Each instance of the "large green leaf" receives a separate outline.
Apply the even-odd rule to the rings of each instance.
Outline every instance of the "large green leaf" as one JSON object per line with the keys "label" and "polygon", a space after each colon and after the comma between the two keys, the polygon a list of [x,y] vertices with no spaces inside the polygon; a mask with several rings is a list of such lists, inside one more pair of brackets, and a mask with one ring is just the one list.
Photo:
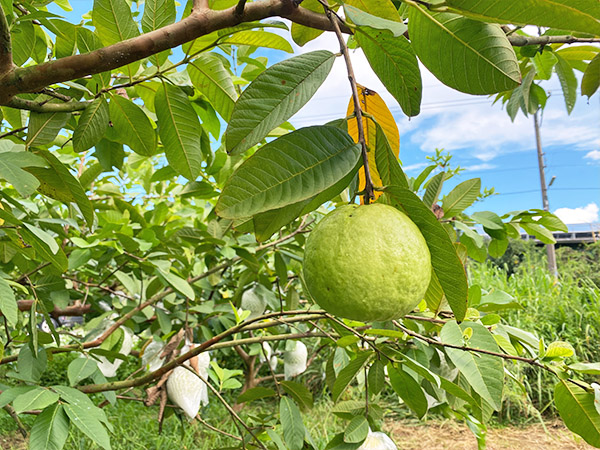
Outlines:
{"label": "large green leaf", "polygon": [[210,102],[215,109],[225,121],[229,121],[237,96],[230,72],[225,68],[221,59],[216,55],[212,53],[203,53],[188,65],[187,70],[193,84]]}
{"label": "large green leaf", "polygon": [[573,69],[566,60],[561,57],[558,53],[554,53],[557,59],[557,63],[555,67],[561,86],[567,111],[570,114],[574,107],[577,97],[577,90],[578,82]]}
{"label": "large green leaf", "polygon": [[92,22],[96,29],[97,34],[105,45],[115,44],[139,35],[139,31],[135,22],[133,19],[130,7],[126,0],[94,0],[92,12]]}
{"label": "large green leaf", "polygon": [[304,442],[305,430],[299,408],[293,400],[285,396],[281,398],[280,405],[280,419],[282,426],[284,439],[287,445],[290,450],[301,450]]}
{"label": "large green leaf", "polygon": [[[23,65],[32,55],[35,45],[35,31],[33,23],[30,21],[22,21],[11,27],[12,49],[13,62],[18,66]],[[9,10],[5,10],[5,14],[9,14]]]}
{"label": "large green leaf", "polygon": [[25,167],[44,167],[47,165],[44,159],[37,156],[29,152],[19,151],[0,152],[0,177],[9,183],[24,197],[31,195],[38,188],[40,184],[36,177],[22,169]]}
{"label": "large green leaf", "polygon": [[516,88],[521,80],[517,58],[510,43],[499,25],[484,23],[449,13],[432,13],[419,6],[414,6],[409,13],[409,34],[416,54],[426,67],[443,83],[457,90],[472,94],[490,94]]}
{"label": "large green leaf", "polygon": [[[445,350],[451,360],[468,382],[472,388],[476,392],[496,410],[500,410],[504,380],[504,371],[502,359],[491,355],[466,351],[447,347]],[[450,321],[443,326],[440,335],[442,342],[458,346],[465,346],[499,353],[499,348],[493,336],[488,329],[479,323],[471,322],[463,322],[460,326],[454,321]],[[472,334],[466,343],[463,337],[463,332],[468,328],[472,329]]]}
{"label": "large green leaf", "polygon": [[262,47],[285,51],[289,53],[294,52],[288,41],[283,37],[274,33],[263,31],[255,31],[249,30],[247,31],[241,31],[219,40],[219,44],[247,45],[251,46]]}
{"label": "large green leaf", "polygon": [[409,374],[403,370],[394,368],[392,365],[388,365],[388,373],[391,384],[394,390],[412,411],[421,419],[426,413],[428,409],[428,403],[422,388],[416,380]]}
{"label": "large green leaf", "polygon": [[369,361],[373,355],[373,351],[366,351],[358,354],[355,359],[351,360],[339,373],[334,383],[332,390],[332,398],[334,402],[337,402],[341,395],[358,374],[358,373]]}
{"label": "large green leaf", "polygon": [[235,154],[243,152],[262,140],[273,129],[292,117],[314,94],[324,81],[331,69],[335,58],[333,53],[324,50],[303,54],[286,60],[274,65],[262,73],[245,89],[235,105],[231,118],[224,136],[224,141],[229,152]]}
{"label": "large green leaf", "polygon": [[509,23],[517,25],[535,25],[556,28],[562,30],[576,31],[600,35],[600,4],[595,0],[522,0],[515,2],[500,0],[483,1],[463,0],[447,0],[445,4],[462,12],[482,20],[488,20],[498,23]]}
{"label": "large green leaf", "polygon": [[165,148],[165,153],[170,166],[179,174],[192,181],[198,176],[201,170],[202,154],[200,142],[201,126],[197,115],[186,94],[181,88],[164,82],[157,91],[154,104],[158,120],[159,135]]}
{"label": "large green leaf", "polygon": [[85,409],[73,404],[65,404],[63,407],[70,420],[74,425],[94,442],[98,445],[106,450],[111,450],[110,439],[105,427],[94,417],[89,415]]}
{"label": "large green leaf", "polygon": [[353,6],[347,4],[343,7],[347,18],[351,20],[356,26],[367,27],[383,30],[388,30],[393,33],[394,37],[401,37],[408,29],[404,23],[400,21],[391,20],[373,15]]}
{"label": "large green leaf", "polygon": [[420,111],[420,107],[422,91],[422,83],[417,59],[411,43],[403,36],[394,36],[392,32],[368,27],[360,27],[355,35],[358,42],[362,48],[372,68],[389,91],[399,103],[406,116],[416,116]]}
{"label": "large green leaf", "polygon": [[114,137],[109,136],[110,140],[114,140],[127,145],[135,152],[143,156],[153,156],[156,150],[156,134],[148,116],[144,113],[140,107],[129,100],[119,95],[112,95],[109,105],[110,118],[112,122],[112,130]]}
{"label": "large green leaf", "polygon": [[109,124],[109,110],[108,103],[101,97],[89,104],[80,116],[77,127],[74,131],[73,136],[73,147],[76,152],[81,152],[89,149],[97,144],[102,138]]}
{"label": "large green leaf", "polygon": [[463,320],[466,315],[468,286],[464,267],[448,234],[431,210],[411,191],[395,186],[389,186],[385,190],[395,202],[399,203],[403,210],[418,227],[425,238],[430,251],[433,269],[443,290],[449,305],[458,321]]}
{"label": "large green leaf", "polygon": [[67,121],[70,115],[69,113],[43,113],[31,112],[28,125],[27,144],[30,146],[37,146],[51,143],[56,137]]}
{"label": "large green leaf", "polygon": [[14,327],[17,323],[18,317],[18,307],[16,299],[13,290],[4,278],[0,278],[0,311],[8,323],[10,325]]}
{"label": "large green leaf", "polygon": [[221,217],[234,219],[250,217],[256,214],[296,203],[311,198],[333,186],[356,166],[360,153],[360,149],[345,132],[337,128],[325,126],[317,126],[304,128],[283,136],[264,146],[242,164],[228,180],[216,205],[216,211]]}
{"label": "large green leaf", "polygon": [[72,386],[76,385],[78,382],[92,375],[96,371],[98,367],[96,361],[91,358],[75,358],[69,365],[67,369],[67,373],[69,382]]}
{"label": "large green leaf", "polygon": [[344,5],[349,5],[369,14],[397,22],[401,22],[400,16],[392,0],[343,0]]}
{"label": "large green leaf", "polygon": [[47,244],[28,229],[22,227],[20,234],[26,244],[31,245],[38,255],[40,259],[50,262],[53,266],[61,272],[67,271],[68,266],[68,260],[63,250],[59,248],[59,249],[55,254],[51,251]]}
{"label": "large green leaf", "polygon": [[570,381],[561,379],[555,387],[554,396],[555,403],[561,417],[568,428],[579,435],[587,442],[596,448],[600,448],[600,414],[597,410],[594,404],[595,397],[594,393],[588,392]]}
{"label": "large green leaf", "polygon": [[145,33],[161,28],[174,22],[176,18],[175,0],[146,0],[144,4],[144,10],[141,22],[142,31]]}
{"label": "large green leaf", "polygon": [[41,414],[36,419],[32,427],[29,439],[29,448],[33,450],[60,450],[63,448],[69,433],[69,419],[65,413],[62,405],[56,404],[43,410]]}
{"label": "large green leaf", "polygon": [[313,395],[303,384],[288,380],[279,382],[281,386],[285,392],[293,398],[303,410],[310,410],[313,406]]}
{"label": "large green leaf", "polygon": [[444,213],[444,217],[452,217],[462,212],[463,210],[472,205],[479,195],[481,187],[481,181],[478,177],[474,179],[466,180],[458,185],[443,198],[442,202],[442,206]]}
{"label": "large green leaf", "polygon": [[34,153],[45,159],[49,167],[48,169],[32,169],[34,174],[46,188],[43,194],[53,197],[57,194],[62,202],[66,199],[77,204],[89,227],[93,224],[94,216],[94,210],[92,204],[78,179],[73,176],[67,167],[50,152],[45,150],[39,150]]}
{"label": "large green leaf", "polygon": [[58,394],[49,390],[48,388],[36,387],[35,389],[23,394],[19,396],[13,401],[13,405],[15,412],[20,413],[24,411],[39,409],[43,409],[52,404],[56,403],[59,398]]}
{"label": "large green leaf", "polygon": [[592,59],[584,73],[581,83],[581,94],[590,97],[597,91],[600,86],[600,53]]}

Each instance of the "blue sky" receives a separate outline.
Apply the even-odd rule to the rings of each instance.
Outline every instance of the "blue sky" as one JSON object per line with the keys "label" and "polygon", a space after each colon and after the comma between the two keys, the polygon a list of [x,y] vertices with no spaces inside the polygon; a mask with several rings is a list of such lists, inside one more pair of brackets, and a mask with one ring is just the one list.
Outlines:
{"label": "blue sky", "polygon": [[[542,207],[538,169],[532,118],[519,115],[513,124],[500,104],[493,105],[490,97],[462,94],[443,85],[422,67],[424,89],[421,115],[410,119],[403,115],[398,104],[385,89],[370,68],[362,52],[358,50],[351,53],[358,82],[382,95],[397,121],[401,137],[400,157],[409,176],[416,176],[427,163],[426,156],[433,154],[435,148],[443,148],[453,155],[453,163],[467,169],[448,183],[447,189],[468,178],[481,177],[483,187],[494,187],[498,195],[487,198],[476,206],[477,210],[491,210],[501,214],[514,210]],[[586,97],[579,97],[571,116],[567,115],[557,76],[541,85],[551,94],[542,119],[541,131],[547,167],[546,178],[557,177],[549,190],[550,208],[568,224],[599,222],[600,192],[600,97],[598,93],[588,102]],[[342,59],[338,58],[328,79],[313,98],[291,121],[297,127],[319,124],[345,116],[350,89]],[[296,53],[325,48],[335,52],[340,51],[336,38],[329,32],[301,48],[294,45]],[[92,8],[93,1],[76,0],[71,2],[75,10],[67,14],[57,8],[51,9],[76,23],[80,20],[81,15]],[[256,54],[267,55],[270,64],[290,56],[280,51],[262,50]],[[275,30],[288,37],[287,32]]]}

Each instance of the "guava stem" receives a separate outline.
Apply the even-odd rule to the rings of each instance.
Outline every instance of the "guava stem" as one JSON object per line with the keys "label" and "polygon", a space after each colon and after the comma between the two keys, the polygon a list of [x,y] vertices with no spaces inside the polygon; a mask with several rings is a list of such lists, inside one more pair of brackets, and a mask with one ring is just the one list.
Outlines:
{"label": "guava stem", "polygon": [[356,122],[357,120],[358,138],[360,144],[365,175],[365,185],[363,197],[364,199],[364,204],[369,204],[372,199],[374,199],[373,184],[369,167],[368,153],[363,125],[363,113],[360,104],[358,90],[352,64],[344,38],[339,25],[342,21],[329,6],[327,0],[318,0],[323,5],[326,14],[331,23],[340,45],[341,52],[344,58],[348,74],[348,78],[351,86]]}

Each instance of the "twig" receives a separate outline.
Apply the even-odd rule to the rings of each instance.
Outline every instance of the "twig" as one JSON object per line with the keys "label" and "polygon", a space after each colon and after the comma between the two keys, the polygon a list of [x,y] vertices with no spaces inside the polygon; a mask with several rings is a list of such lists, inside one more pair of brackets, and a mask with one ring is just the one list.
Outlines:
{"label": "twig", "polygon": [[[28,272],[22,275],[17,279],[16,278],[15,282],[20,284],[21,282],[25,280],[30,276],[41,270],[51,264],[50,262],[45,262]],[[14,129],[15,132],[24,130],[27,127],[23,127],[23,128],[15,130]],[[1,139],[4,136],[0,136]]]}
{"label": "twig", "polygon": [[0,5],[0,76],[8,72],[12,69],[14,65],[12,57],[12,45],[11,40],[10,29],[8,25],[7,19],[1,4]]}
{"label": "twig", "polygon": [[20,432],[24,438],[28,438],[28,434],[26,429],[24,425],[15,411],[10,405],[5,405],[3,408],[11,417],[15,422]]}
{"label": "twig", "polygon": [[226,436],[235,440],[242,441],[242,438],[239,437],[219,429],[211,425],[207,422],[198,414],[197,416],[196,414],[196,419],[206,427],[211,430],[220,434]]}
{"label": "twig", "polygon": [[235,15],[241,18],[243,16],[244,12],[245,4],[246,4],[246,0],[239,0],[236,6],[235,11]]}
{"label": "twig", "polygon": [[544,45],[558,43],[562,44],[585,43],[596,43],[600,42],[600,38],[578,38],[570,35],[556,36],[532,36],[510,35],[507,37],[512,46]]}
{"label": "twig", "polygon": [[89,103],[88,101],[60,103],[42,103],[24,99],[17,97],[13,97],[7,104],[7,106],[18,109],[26,110],[43,113],[48,112],[72,112],[84,110]]}
{"label": "twig", "polygon": [[197,12],[198,10],[205,9],[209,9],[209,4],[208,0],[193,0],[193,3],[192,12]]}
{"label": "twig", "polygon": [[55,91],[51,89],[46,88],[41,91],[41,93],[55,98],[63,101],[66,102],[73,100],[72,98],[68,96]]}
{"label": "twig", "polygon": [[[225,407],[229,413],[238,423],[244,427],[257,443],[263,450],[268,450],[264,445],[257,437],[250,428],[239,416],[231,407],[228,403],[210,383],[205,378],[195,371],[190,367],[186,365],[180,365],[192,373],[196,376],[207,385],[207,386]],[[243,443],[243,434],[241,437]]]}
{"label": "twig", "polygon": [[358,140],[361,146],[361,150],[365,175],[364,202],[367,205],[374,198],[373,185],[369,167],[368,153],[363,125],[362,109],[360,103],[356,81],[351,61],[343,35],[341,31],[338,18],[334,16],[328,4],[327,0],[318,0],[323,5],[325,12],[331,23],[339,42],[340,48],[345,60],[349,80],[351,87],[358,132]]}
{"label": "twig", "polygon": [[449,321],[447,320],[439,319],[426,317],[410,315],[405,315],[404,318],[405,319],[428,322],[443,325]]}
{"label": "twig", "polygon": [[[29,15],[30,13],[25,7],[18,3],[13,3],[13,4],[16,8],[19,11],[24,15]],[[35,19],[31,21],[34,24],[39,26],[41,23],[39,20]]]}
{"label": "twig", "polygon": [[27,129],[27,126],[19,128],[15,129],[14,129],[9,132],[3,133],[5,134],[0,134],[0,139],[16,134]]}
{"label": "twig", "polygon": [[[485,354],[508,360],[513,360],[523,362],[543,369],[550,372],[557,376],[556,372],[549,367],[541,363],[536,359],[510,355],[502,353],[476,348],[466,346],[462,346],[446,343],[424,336],[405,327],[396,321],[392,321],[394,325],[408,335],[427,343],[433,345],[465,351]],[[568,380],[584,389],[588,388],[576,380],[570,379]]]}

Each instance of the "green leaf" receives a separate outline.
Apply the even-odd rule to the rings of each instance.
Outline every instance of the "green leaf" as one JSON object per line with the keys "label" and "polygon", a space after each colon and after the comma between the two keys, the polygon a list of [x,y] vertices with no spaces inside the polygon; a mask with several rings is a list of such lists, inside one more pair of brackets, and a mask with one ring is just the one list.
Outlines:
{"label": "green leaf", "polygon": [[[94,212],[93,206],[81,184],[78,179],[73,176],[67,167],[50,152],[45,150],[39,150],[34,153],[44,159],[48,162],[49,169],[38,169],[32,174],[36,175],[42,184],[41,188],[46,188],[43,193],[52,197],[50,194],[58,195],[60,201],[69,200],[65,203],[72,202],[76,203],[80,210],[89,227],[93,226]],[[60,191],[52,189],[56,186]]]}
{"label": "green leaf", "polygon": [[505,226],[500,217],[496,214],[492,212],[488,211],[480,211],[472,214],[471,217],[473,220],[482,225],[487,229],[492,230],[504,230]]}
{"label": "green leaf", "polygon": [[570,430],[579,435],[588,443],[596,448],[600,448],[600,415],[594,405],[594,394],[585,390],[569,381],[561,379],[555,387],[554,394],[555,403],[559,413],[565,424]]}
{"label": "green leaf", "polygon": [[22,224],[40,240],[46,245],[53,254],[55,254],[59,251],[60,247],[56,242],[53,236],[47,232],[39,228],[27,223]]}
{"label": "green leaf", "polygon": [[431,178],[426,185],[426,190],[423,196],[423,202],[426,206],[430,208],[436,203],[441,191],[446,174],[445,172],[440,172]]}
{"label": "green leaf", "polygon": [[421,419],[426,413],[428,409],[428,403],[422,388],[416,380],[410,375],[401,369],[396,369],[390,364],[388,367],[388,373],[390,380],[390,382],[394,390],[402,399],[411,410]]}
{"label": "green leaf", "polygon": [[62,405],[55,404],[43,410],[41,414],[36,419],[32,426],[29,441],[29,448],[32,450],[60,450],[63,448],[69,433],[69,419],[65,413]]}
{"label": "green leaf", "polygon": [[285,380],[280,382],[280,385],[288,395],[289,395],[297,402],[301,409],[305,411],[313,408],[313,397],[311,392],[303,385],[299,383],[292,381]]}
{"label": "green leaf", "polygon": [[86,411],[86,415],[102,423],[111,428],[106,415],[104,411],[93,403],[88,396],[77,389],[71,387],[55,385],[51,388],[58,393],[62,399],[66,401],[71,405],[79,410]]}
{"label": "green leaf", "polygon": [[221,59],[216,55],[212,53],[205,53],[200,55],[188,65],[187,71],[193,84],[209,101],[214,108],[221,116],[225,121],[229,121],[237,98],[237,95],[230,72],[225,67]]}
{"label": "green leaf", "polygon": [[31,112],[30,114],[28,126],[27,143],[30,146],[37,146],[51,143],[56,137],[67,121],[70,115],[69,113],[43,113]]}
{"label": "green leaf", "polygon": [[282,426],[284,440],[290,450],[301,450],[304,442],[305,430],[299,408],[293,400],[288,397],[282,397],[280,403],[280,419]]}
{"label": "green leaf", "polygon": [[473,94],[490,94],[513,89],[518,86],[521,80],[517,58],[509,41],[499,25],[480,22],[453,14],[429,12],[421,6],[414,6],[409,13],[409,32],[414,49],[421,62],[443,83],[462,92]]}
{"label": "green leaf", "polygon": [[73,136],[73,149],[77,152],[81,152],[89,149],[97,144],[102,138],[109,124],[109,110],[108,103],[101,97],[89,104],[80,116],[77,127],[74,131]]}
{"label": "green leaf", "polygon": [[0,177],[4,179],[9,183],[24,197],[31,195],[39,186],[39,182],[36,177],[22,169],[24,167],[45,167],[46,163],[43,159],[31,153],[23,151],[0,152]]}
{"label": "green leaf", "polygon": [[586,69],[583,75],[581,83],[581,94],[585,95],[589,98],[597,91],[600,86],[600,53],[591,60]]}
{"label": "green leaf", "polygon": [[600,35],[600,6],[596,0],[521,0],[517,3],[501,1],[477,2],[469,0],[448,0],[444,2],[449,6],[458,10],[462,13],[470,15],[481,20],[488,20],[498,23],[508,23],[518,25],[535,25],[560,29]]}
{"label": "green leaf", "polygon": [[95,372],[98,367],[96,361],[90,358],[77,358],[70,363],[68,367],[67,372],[69,383],[73,386],[80,382],[82,380],[90,376]]}
{"label": "green leaf", "polygon": [[19,414],[25,411],[39,409],[43,409],[57,402],[60,396],[46,388],[38,387],[37,388],[19,396],[13,401],[13,406],[16,412]]}
{"label": "green leaf", "polygon": [[362,368],[366,365],[373,355],[373,351],[366,351],[358,354],[355,359],[351,360],[339,373],[334,383],[332,390],[332,399],[334,402],[338,401],[341,395],[354,379]]}
{"label": "green leaf", "polygon": [[37,386],[17,386],[15,387],[11,387],[3,391],[0,395],[0,407],[3,407],[8,404],[14,401],[14,399],[21,395],[31,391],[37,389]]}
{"label": "green leaf", "polygon": [[[24,22],[20,22],[11,27],[12,49],[12,53],[14,64],[21,67],[32,55],[35,45],[35,31],[33,23],[29,21]],[[9,10],[5,10],[5,14],[9,14],[9,11],[12,11],[12,4]]]}
{"label": "green leaf", "polygon": [[363,442],[367,437],[369,430],[369,424],[366,418],[362,415],[358,415],[353,418],[347,426],[344,432],[344,442],[351,443],[356,443]]}
{"label": "green leaf", "polygon": [[580,373],[583,373],[595,375],[600,375],[600,363],[576,363],[568,366],[570,369]]}
{"label": "green leaf", "polygon": [[156,150],[156,134],[148,116],[144,113],[142,109],[131,101],[119,95],[112,95],[109,105],[110,118],[112,122],[112,132],[116,139],[109,138],[129,146],[135,152],[143,156],[153,156]]}
{"label": "green leaf", "polygon": [[555,341],[549,344],[544,355],[545,358],[565,358],[570,357],[575,355],[575,352],[573,346],[567,342],[561,341]]}
{"label": "green leaf", "polygon": [[344,8],[347,18],[351,20],[356,25],[363,27],[367,27],[382,30],[387,30],[393,33],[394,37],[398,38],[408,31],[408,27],[404,23],[397,21],[391,20],[373,15],[351,5],[345,3]]}
{"label": "green leaf", "polygon": [[376,136],[375,159],[377,170],[384,185],[396,185],[404,188],[408,188],[408,180],[400,165],[397,157],[393,151],[382,127],[377,123],[376,132]]}
{"label": "green leaf", "polygon": [[536,223],[528,223],[520,222],[519,225],[530,235],[534,236],[542,242],[546,244],[552,244],[557,243],[552,233],[545,228],[540,225]]}
{"label": "green leaf", "polygon": [[157,267],[157,271],[160,276],[174,289],[186,297],[190,299],[195,299],[195,294],[193,289],[187,281],[180,277],[168,271],[163,270]]}
{"label": "green leaf", "polygon": [[23,227],[20,231],[21,236],[26,244],[31,245],[38,255],[38,257],[45,261],[49,261],[55,268],[62,272],[66,271],[68,267],[68,260],[63,250],[59,248],[58,252],[54,253],[52,252],[46,243],[29,230]]}
{"label": "green leaf", "polygon": [[458,185],[443,198],[442,202],[442,206],[444,213],[444,218],[450,218],[460,213],[473,204],[479,195],[481,187],[481,181],[479,177],[474,179],[466,180]]}
{"label": "green leaf", "polygon": [[557,63],[555,67],[562,89],[566,107],[568,114],[571,113],[575,105],[577,97],[577,90],[578,82],[573,69],[566,60],[556,53]]}
{"label": "green leaf", "polygon": [[88,414],[86,410],[75,405],[69,404],[65,404],[63,407],[70,420],[74,425],[94,442],[98,445],[106,450],[111,450],[110,439],[106,430],[100,421]]}
{"label": "green leaf", "polygon": [[198,117],[187,96],[181,88],[164,82],[157,91],[155,99],[155,108],[158,120],[159,135],[164,146],[167,159],[171,167],[179,174],[192,181],[198,176],[201,170],[202,156],[200,141],[200,133],[201,127]]}
{"label": "green leaf", "polygon": [[253,401],[254,400],[276,396],[276,391],[272,389],[258,386],[259,387],[252,388],[247,390],[243,393],[239,395],[236,401],[239,404]]}
{"label": "green leaf", "polygon": [[396,7],[392,1],[393,0],[343,0],[344,5],[350,5],[361,10],[362,11],[375,16],[398,22],[402,22]]}
{"label": "green leaf", "polygon": [[141,22],[142,31],[145,33],[158,29],[175,22],[176,16],[175,0],[146,0],[144,4],[144,10]]}
{"label": "green leaf", "polygon": [[124,41],[139,35],[139,31],[135,22],[133,19],[130,7],[126,0],[94,0],[92,15],[92,22],[96,29],[97,33],[104,45],[109,45]]}
{"label": "green leaf", "polygon": [[290,205],[306,199],[312,198],[334,185],[356,166],[360,153],[360,149],[345,132],[336,128],[323,126],[304,128],[283,136],[264,146],[242,164],[229,179],[224,187],[216,206],[216,211],[221,217],[233,219],[250,217],[256,214]]}
{"label": "green leaf", "polygon": [[[468,351],[451,348],[446,348],[445,350],[450,359],[469,383],[473,390],[477,393],[497,411],[501,406],[504,380],[504,372],[503,363],[500,358],[480,353],[472,353]],[[459,326],[455,321],[450,321],[443,326],[440,335],[442,342],[462,347],[466,345],[463,339],[463,330],[470,327],[474,332],[468,342],[469,347],[495,352],[499,352],[498,346],[492,334],[483,325],[473,322],[464,322]]]}
{"label": "green leaf", "polygon": [[244,45],[269,48],[277,50],[281,50],[289,53],[293,53],[293,49],[287,40],[283,37],[274,33],[263,31],[255,31],[249,30],[247,31],[241,31],[219,40],[219,45],[225,44]]}
{"label": "green leaf", "polygon": [[[291,28],[291,36],[293,40],[298,46],[302,46],[321,35],[325,31],[320,30],[293,22]],[[301,7],[314,12],[322,13],[324,10],[322,4],[317,0],[303,0]]]}
{"label": "green leaf", "polygon": [[422,92],[422,83],[417,59],[411,43],[403,36],[395,37],[389,30],[379,30],[368,27],[360,27],[355,35],[358,42],[363,49],[371,67],[388,90],[398,102],[407,117],[419,115]]}
{"label": "green leaf", "polygon": [[380,360],[375,360],[371,366],[368,372],[368,378],[367,376],[369,394],[376,395],[382,391],[385,386],[385,364]]}
{"label": "green leaf", "polygon": [[448,234],[431,210],[411,191],[395,186],[389,186],[385,190],[395,201],[399,203],[402,209],[419,228],[424,237],[430,250],[433,269],[443,290],[449,305],[458,321],[464,319],[466,313],[468,285],[464,267]]}
{"label": "green leaf", "polygon": [[229,152],[235,154],[242,153],[253,146],[267,136],[270,131],[290,118],[305,105],[321,85],[329,73],[336,55],[328,51],[316,51],[290,58],[272,66],[260,74],[244,91],[236,103],[223,139]]}
{"label": "green leaf", "polygon": [[8,323],[10,325],[14,327],[17,323],[18,319],[18,305],[14,293],[12,289],[5,279],[0,277],[0,311]]}

